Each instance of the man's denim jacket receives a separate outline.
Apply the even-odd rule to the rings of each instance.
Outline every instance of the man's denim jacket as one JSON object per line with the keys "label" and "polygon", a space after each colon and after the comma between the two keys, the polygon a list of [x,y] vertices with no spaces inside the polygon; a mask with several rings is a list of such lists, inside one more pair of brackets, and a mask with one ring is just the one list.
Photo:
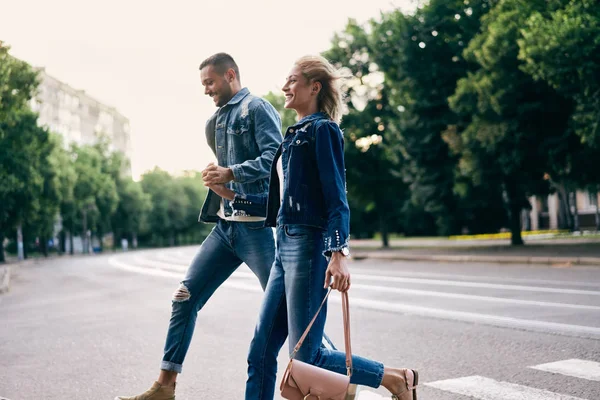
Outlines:
{"label": "man's denim jacket", "polygon": [[[269,171],[275,153],[282,139],[280,116],[273,106],[266,100],[252,95],[246,87],[237,93],[229,102],[218,110],[206,123],[206,135],[208,144],[217,157],[218,165],[231,168],[235,179],[225,185],[237,194],[232,202],[224,199],[224,215],[228,217],[233,215],[246,216],[266,216],[266,205],[249,210],[245,210],[238,207],[240,203],[246,204],[245,194],[267,196]],[[199,216],[199,221],[206,222],[216,222],[220,219],[217,215],[222,198],[210,189]]]}
{"label": "man's denim jacket", "polygon": [[[247,210],[258,209],[267,201],[266,227],[287,224],[298,224],[318,227],[326,231],[324,238],[326,256],[349,245],[349,207],[347,202],[344,157],[344,144],[343,135],[338,125],[332,121],[323,113],[317,113],[306,117],[287,129],[284,139],[274,157],[269,187],[268,197],[249,195],[243,196],[248,203],[239,206]],[[276,166],[278,157],[282,157],[284,179],[283,202],[280,198],[280,185]]]}

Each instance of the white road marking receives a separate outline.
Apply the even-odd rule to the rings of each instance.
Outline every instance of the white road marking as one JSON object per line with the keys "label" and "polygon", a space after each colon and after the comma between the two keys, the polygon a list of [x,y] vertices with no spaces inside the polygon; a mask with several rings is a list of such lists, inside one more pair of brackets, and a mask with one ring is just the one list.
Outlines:
{"label": "white road marking", "polygon": [[[525,329],[530,329],[555,332],[565,334],[572,334],[587,337],[600,337],[600,328],[595,327],[549,322],[491,315],[418,306],[352,297],[350,303],[354,306],[382,311],[396,312],[427,317],[431,317],[449,320],[463,321],[475,323],[483,323],[495,326]],[[115,257],[111,257],[108,262],[113,266],[133,272],[178,279],[182,279],[181,273],[135,266],[120,262]],[[223,286],[258,292],[262,291],[257,282],[247,283],[234,280],[227,280]],[[244,276],[252,273],[240,272],[233,275]],[[339,302],[339,296],[334,296],[331,300]]]}
{"label": "white road marking", "polygon": [[538,365],[529,367],[530,368],[543,371],[560,374],[573,377],[585,379],[593,381],[600,381],[600,363],[598,362],[576,359],[570,359],[561,361]]}
{"label": "white road marking", "polygon": [[463,395],[482,400],[584,400],[580,398],[539,389],[507,382],[498,381],[480,376],[470,376],[456,379],[451,379],[427,383],[425,385],[441,390]]}

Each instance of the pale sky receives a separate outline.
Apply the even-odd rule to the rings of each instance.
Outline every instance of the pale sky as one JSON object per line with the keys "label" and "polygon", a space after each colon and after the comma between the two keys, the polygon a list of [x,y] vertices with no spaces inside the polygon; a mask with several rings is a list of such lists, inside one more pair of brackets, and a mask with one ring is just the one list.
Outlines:
{"label": "pale sky", "polygon": [[292,2],[281,0],[234,0],[218,2],[178,0],[163,2],[132,0],[108,0],[91,2],[83,0],[0,0],[0,39],[12,47],[11,53],[37,67],[45,67],[47,73],[115,108],[130,120],[133,149],[132,171],[135,178],[156,165],[172,173],[188,169],[200,170],[215,159],[204,138],[204,122],[216,109],[211,99],[203,94],[198,67],[202,60],[219,51],[229,52],[239,65],[242,82],[253,94],[260,95],[279,90],[294,60],[306,54],[315,54],[328,49],[334,33],[342,30],[350,17],[362,22],[379,16],[381,12],[399,8],[405,11],[414,9],[415,0],[308,0]]}

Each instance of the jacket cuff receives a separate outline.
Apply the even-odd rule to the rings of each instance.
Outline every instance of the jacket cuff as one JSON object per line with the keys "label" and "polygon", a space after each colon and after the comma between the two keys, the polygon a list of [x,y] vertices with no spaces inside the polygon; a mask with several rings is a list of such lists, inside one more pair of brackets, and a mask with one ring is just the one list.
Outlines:
{"label": "jacket cuff", "polygon": [[323,253],[326,257],[330,257],[332,253],[340,251],[344,248],[349,246],[349,234],[345,230],[337,228],[328,230],[328,235],[325,239],[325,249]]}
{"label": "jacket cuff", "polygon": [[233,201],[230,204],[234,210],[240,210],[245,212],[249,216],[266,217],[266,199],[264,195],[240,194],[235,194]]}
{"label": "jacket cuff", "polygon": [[234,182],[238,182],[242,183],[245,181],[244,176],[244,172],[243,174],[242,167],[238,164],[234,164],[236,165],[232,165],[229,167],[232,171],[234,178]]}

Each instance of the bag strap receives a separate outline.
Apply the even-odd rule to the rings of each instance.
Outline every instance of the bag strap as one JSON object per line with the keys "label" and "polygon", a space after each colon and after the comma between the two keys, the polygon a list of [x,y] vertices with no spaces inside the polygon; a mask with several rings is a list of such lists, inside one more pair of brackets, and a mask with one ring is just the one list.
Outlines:
{"label": "bag strap", "polygon": [[[351,349],[350,326],[349,304],[347,292],[341,292],[342,302],[342,308],[344,331],[345,350],[346,358],[347,376],[352,376],[352,354]],[[299,350],[313,325],[322,308],[326,302],[333,288],[330,287],[319,308],[296,345],[289,359],[293,359]]]}

